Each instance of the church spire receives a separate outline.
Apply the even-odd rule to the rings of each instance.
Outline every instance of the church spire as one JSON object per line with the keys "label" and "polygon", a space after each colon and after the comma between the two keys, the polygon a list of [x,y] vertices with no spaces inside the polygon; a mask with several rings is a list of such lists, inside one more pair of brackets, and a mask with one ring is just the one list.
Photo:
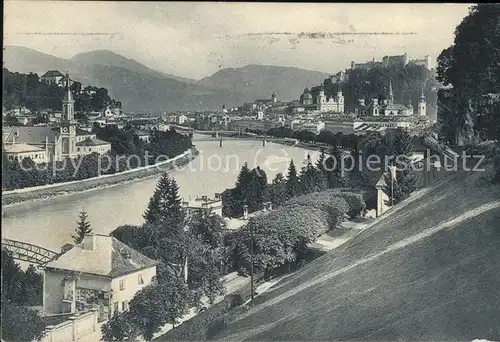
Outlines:
{"label": "church spire", "polygon": [[65,90],[64,101],[73,101],[73,96],[71,90],[70,83],[69,72],[67,72],[65,78]]}
{"label": "church spire", "polygon": [[424,88],[424,86],[422,86],[421,89],[421,94],[420,99],[425,101]]}
{"label": "church spire", "polygon": [[392,83],[390,79],[389,88],[389,99],[388,99],[390,104],[393,104],[394,102],[394,96],[393,92]]}

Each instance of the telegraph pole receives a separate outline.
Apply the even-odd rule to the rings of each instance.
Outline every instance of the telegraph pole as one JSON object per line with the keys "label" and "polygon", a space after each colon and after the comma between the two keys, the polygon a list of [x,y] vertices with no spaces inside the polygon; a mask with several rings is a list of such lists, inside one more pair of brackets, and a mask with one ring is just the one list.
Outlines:
{"label": "telegraph pole", "polygon": [[250,223],[251,237],[251,275],[250,273],[251,281],[251,301],[255,300],[254,299],[254,229],[253,222]]}

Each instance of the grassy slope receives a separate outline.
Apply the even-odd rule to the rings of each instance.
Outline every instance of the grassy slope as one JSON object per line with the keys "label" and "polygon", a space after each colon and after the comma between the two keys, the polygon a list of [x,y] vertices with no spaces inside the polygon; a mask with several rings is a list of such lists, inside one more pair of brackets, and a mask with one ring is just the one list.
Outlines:
{"label": "grassy slope", "polygon": [[343,247],[325,255],[256,300],[256,306],[217,337],[231,340],[471,340],[475,338],[500,339],[500,187],[485,186],[481,187],[472,186],[470,177],[458,174],[438,183],[431,191],[426,190],[410,199],[409,203],[354,238]]}

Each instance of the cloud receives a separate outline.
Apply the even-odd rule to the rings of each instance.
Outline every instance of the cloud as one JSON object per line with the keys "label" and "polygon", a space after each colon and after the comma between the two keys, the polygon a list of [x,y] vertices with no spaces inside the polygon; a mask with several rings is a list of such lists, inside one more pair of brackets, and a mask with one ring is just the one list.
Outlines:
{"label": "cloud", "polygon": [[[97,49],[109,49],[162,71],[188,77],[201,78],[216,71],[221,67],[234,67],[249,64],[277,64],[332,72],[347,68],[352,60],[361,61],[374,58],[379,59],[386,54],[398,54],[406,52],[411,56],[420,57],[427,54],[437,56],[440,51],[452,43],[454,29],[467,14],[468,4],[373,4],[239,3],[153,2],[50,2],[6,1],[4,9],[4,44],[25,46],[61,57],[67,58],[77,53]],[[369,32],[413,32],[413,35],[362,35]],[[327,33],[326,37],[319,39],[315,36],[307,35],[297,36],[300,32],[313,33]],[[73,35],[28,35],[31,33],[76,33]],[[347,36],[330,35],[339,32],[350,32],[358,35]],[[91,33],[108,33],[101,35],[88,35]],[[271,32],[275,35],[257,35]]]}

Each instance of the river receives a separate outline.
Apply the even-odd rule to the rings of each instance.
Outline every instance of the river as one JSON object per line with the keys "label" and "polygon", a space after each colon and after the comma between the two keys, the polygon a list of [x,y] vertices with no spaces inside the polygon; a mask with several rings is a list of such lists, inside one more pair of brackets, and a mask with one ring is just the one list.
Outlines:
{"label": "river", "polygon": [[[107,234],[122,224],[143,224],[142,217],[160,175],[154,177],[94,190],[27,203],[19,204],[3,208],[2,223],[2,237],[30,243],[57,251],[66,243],[71,243],[78,214],[82,209],[87,211],[93,232]],[[286,174],[290,158],[293,159],[297,168],[302,167],[308,152],[315,161],[320,153],[316,151],[308,151],[300,148],[271,143],[267,143],[264,148],[261,141],[225,140],[221,148],[218,141],[196,141],[207,136],[195,135],[193,142],[200,153],[196,159],[181,169],[168,171],[178,184],[180,197],[185,198],[206,195],[210,197],[234,185],[241,166],[247,161],[250,168],[258,165],[266,171],[269,183],[279,171]]]}

